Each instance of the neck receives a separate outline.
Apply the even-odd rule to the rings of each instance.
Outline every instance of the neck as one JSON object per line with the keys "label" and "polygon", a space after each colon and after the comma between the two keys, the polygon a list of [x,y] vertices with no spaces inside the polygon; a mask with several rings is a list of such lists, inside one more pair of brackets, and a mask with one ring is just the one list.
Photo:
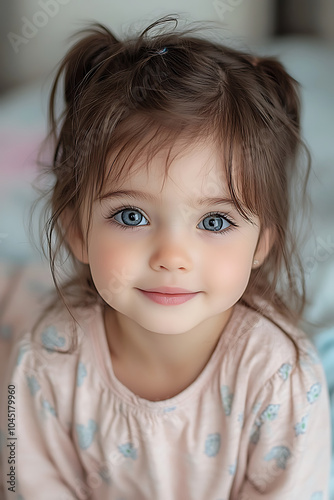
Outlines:
{"label": "neck", "polygon": [[171,335],[161,334],[146,330],[126,316],[107,306],[104,317],[107,337],[111,356],[119,362],[145,370],[149,373],[153,373],[162,375],[187,371],[197,376],[207,364],[232,313],[232,308],[219,315],[210,318],[190,331],[180,334]]}

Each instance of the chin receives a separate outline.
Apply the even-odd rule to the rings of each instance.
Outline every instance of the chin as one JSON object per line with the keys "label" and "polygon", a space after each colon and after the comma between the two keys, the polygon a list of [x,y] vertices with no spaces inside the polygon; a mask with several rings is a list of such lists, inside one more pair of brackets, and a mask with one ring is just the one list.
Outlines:
{"label": "chin", "polygon": [[146,317],[135,317],[131,316],[131,319],[145,329],[152,332],[163,335],[178,335],[183,334],[196,327],[197,323],[186,321],[182,317],[180,318],[177,317],[171,318],[171,314],[169,312],[169,318],[166,317],[162,318],[160,312],[156,316],[152,314],[149,319]]}

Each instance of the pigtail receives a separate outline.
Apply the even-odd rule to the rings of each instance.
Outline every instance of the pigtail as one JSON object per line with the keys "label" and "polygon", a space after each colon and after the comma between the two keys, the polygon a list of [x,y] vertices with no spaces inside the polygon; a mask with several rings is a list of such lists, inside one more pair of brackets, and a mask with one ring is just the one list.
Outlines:
{"label": "pigtail", "polygon": [[[69,40],[81,37],[67,53],[59,66],[50,94],[48,114],[49,128],[49,134],[47,140],[53,140],[54,145],[53,170],[56,175],[59,168],[63,168],[64,164],[69,165],[68,156],[72,154],[71,165],[75,164],[73,145],[78,142],[82,142],[82,138],[78,138],[76,123],[80,114],[80,99],[88,85],[99,70],[104,61],[116,54],[122,45],[107,28],[100,24],[96,24],[73,35]],[[63,89],[61,93],[64,97],[63,112],[57,117],[57,107],[56,98],[60,84],[60,80],[63,80]],[[66,144],[72,144],[71,148],[66,147]]]}
{"label": "pigtail", "polygon": [[80,92],[91,79],[98,70],[102,62],[112,55],[114,55],[121,46],[121,44],[107,28],[100,24],[95,24],[93,27],[80,31],[70,38],[70,40],[79,36],[80,40],[69,50],[62,62],[57,72],[51,92],[49,111],[49,115],[52,129],[55,123],[55,97],[59,83],[60,78],[64,75],[64,92],[65,102],[67,106],[72,106]]}
{"label": "pigtail", "polygon": [[290,163],[296,167],[298,164],[295,160],[298,154],[303,151],[306,158],[306,169],[303,187],[304,197],[306,194],[306,186],[308,181],[311,165],[311,155],[306,145],[301,136],[301,118],[300,85],[292,76],[287,73],[283,65],[274,58],[253,58],[252,63],[263,85],[267,92],[267,99],[273,101],[272,104],[282,110],[277,114],[277,118],[280,122],[278,129],[285,137],[286,152],[290,159]]}
{"label": "pigtail", "polygon": [[300,129],[300,110],[299,85],[297,81],[286,72],[282,64],[274,58],[256,58],[253,62],[253,66],[255,67],[257,72],[263,79],[263,83],[267,89],[276,99],[276,103],[280,105],[296,129],[296,131]]}
{"label": "pigtail", "polygon": [[[91,79],[98,70],[102,63],[117,52],[117,47],[121,45],[108,29],[99,24],[87,31],[89,34],[75,45],[67,55],[68,63],[65,81],[65,96],[67,104],[71,103],[75,98],[78,93]],[[79,33],[84,34],[85,30]]]}

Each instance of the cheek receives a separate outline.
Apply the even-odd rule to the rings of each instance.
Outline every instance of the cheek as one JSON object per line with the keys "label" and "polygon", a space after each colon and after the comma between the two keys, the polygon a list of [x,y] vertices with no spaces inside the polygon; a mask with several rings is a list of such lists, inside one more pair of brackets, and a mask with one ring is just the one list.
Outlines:
{"label": "cheek", "polygon": [[132,267],[136,262],[131,245],[125,245],[117,241],[117,238],[112,238],[108,232],[99,231],[99,234],[92,232],[88,249],[88,253],[89,263],[93,280],[97,289],[104,299],[107,290],[109,294],[120,293],[134,277]]}
{"label": "cheek", "polygon": [[204,274],[202,278],[208,281],[213,290],[222,291],[229,291],[243,292],[248,283],[251,270],[253,252],[256,245],[248,245],[244,240],[237,245],[228,242],[218,248],[213,249],[205,262],[203,270]]}

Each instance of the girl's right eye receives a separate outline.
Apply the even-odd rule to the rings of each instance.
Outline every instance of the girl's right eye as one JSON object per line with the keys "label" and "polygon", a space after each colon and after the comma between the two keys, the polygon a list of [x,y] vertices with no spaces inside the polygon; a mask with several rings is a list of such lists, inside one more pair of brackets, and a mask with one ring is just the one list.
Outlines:
{"label": "girl's right eye", "polygon": [[139,210],[134,207],[129,206],[124,208],[112,215],[107,217],[110,223],[116,224],[119,228],[126,229],[146,225],[140,223],[144,220],[148,220],[144,216]]}

